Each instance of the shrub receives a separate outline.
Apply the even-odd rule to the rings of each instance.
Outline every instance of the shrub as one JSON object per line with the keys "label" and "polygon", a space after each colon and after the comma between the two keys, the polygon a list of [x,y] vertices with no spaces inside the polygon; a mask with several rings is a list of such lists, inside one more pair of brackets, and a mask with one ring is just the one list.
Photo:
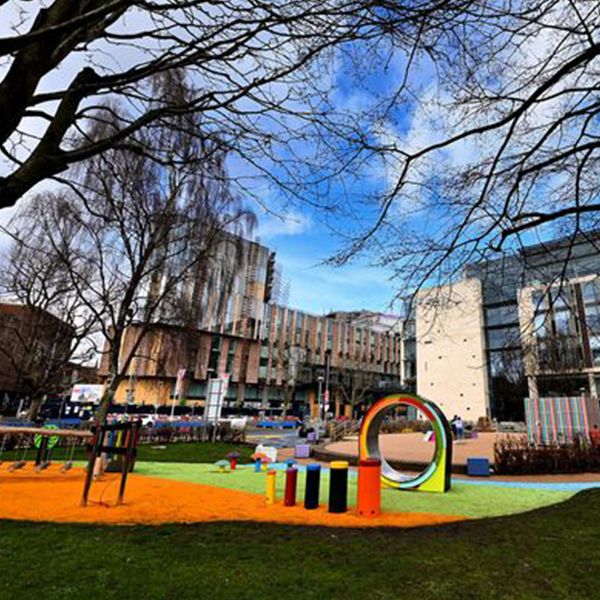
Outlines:
{"label": "shrub", "polygon": [[589,444],[586,440],[580,438],[571,444],[565,445],[533,446],[524,436],[519,438],[503,438],[496,442],[494,447],[495,461],[495,472],[502,475],[547,474],[591,472],[600,472],[600,447]]}
{"label": "shrub", "polygon": [[490,432],[494,431],[494,425],[489,417],[479,417],[475,429],[479,432]]}
{"label": "shrub", "polygon": [[423,432],[429,431],[432,428],[430,422],[426,420],[411,420],[400,418],[402,419],[392,419],[384,420],[380,429],[381,433],[400,433]]}

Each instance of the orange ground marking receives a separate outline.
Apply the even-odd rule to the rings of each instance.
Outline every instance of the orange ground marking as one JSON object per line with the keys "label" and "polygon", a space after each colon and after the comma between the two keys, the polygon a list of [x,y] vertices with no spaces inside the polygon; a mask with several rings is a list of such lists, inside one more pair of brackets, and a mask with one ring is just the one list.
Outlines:
{"label": "orange ground marking", "polygon": [[108,474],[92,485],[89,507],[79,507],[83,484],[83,469],[74,469],[62,475],[57,465],[37,475],[30,464],[25,469],[10,473],[0,468],[0,519],[81,523],[130,524],[149,524],[210,522],[219,521],[252,521],[339,527],[415,527],[440,524],[465,520],[465,517],[420,513],[385,513],[375,518],[361,518],[352,512],[339,515],[328,514],[324,506],[309,512],[300,505],[290,508],[281,505],[267,506],[263,496],[242,491],[144,476],[131,475],[128,479],[124,506],[113,506],[117,495],[120,474]]}

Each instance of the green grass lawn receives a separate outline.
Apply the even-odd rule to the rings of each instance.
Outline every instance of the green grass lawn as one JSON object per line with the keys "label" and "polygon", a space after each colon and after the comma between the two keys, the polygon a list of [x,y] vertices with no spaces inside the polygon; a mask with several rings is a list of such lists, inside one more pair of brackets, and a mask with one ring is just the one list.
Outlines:
{"label": "green grass lawn", "polygon": [[331,529],[245,523],[219,523],[182,526],[142,527],[108,527],[0,522],[0,598],[62,600],[66,598],[143,599],[288,600],[342,600],[414,599],[597,599],[599,591],[597,566],[600,562],[600,491],[591,489],[561,504],[514,516],[411,530],[384,529],[372,530]]}
{"label": "green grass lawn", "polygon": [[[223,458],[232,451],[237,450],[241,456],[239,460],[241,464],[251,462],[250,456],[254,451],[253,446],[239,445],[220,442],[210,443],[175,443],[162,446],[158,445],[139,445],[138,450],[138,461],[190,463],[213,463]],[[52,460],[58,462],[65,461],[69,455],[67,448],[57,447],[52,452]],[[2,456],[3,461],[21,460],[23,450],[5,451]],[[85,461],[87,457],[84,447],[77,447],[74,454],[74,460]],[[27,450],[25,460],[35,460],[36,450]]]}
{"label": "green grass lawn", "polygon": [[[488,486],[479,486],[454,482],[451,491],[445,494],[400,491],[391,489],[382,490],[382,509],[392,512],[419,512],[466,516],[476,518],[513,514],[560,502],[572,496],[572,492]],[[265,473],[254,473],[252,468],[245,468],[224,474],[220,473],[210,464],[192,464],[137,462],[135,473],[242,490],[254,493],[263,494],[265,490]],[[321,502],[326,503],[328,495],[328,472],[323,472],[321,476]],[[349,477],[349,504],[354,505],[357,492],[357,477]],[[277,487],[280,499],[283,495],[285,476],[284,471],[278,471],[277,476]],[[301,472],[298,479],[298,498],[303,498],[305,475]]]}

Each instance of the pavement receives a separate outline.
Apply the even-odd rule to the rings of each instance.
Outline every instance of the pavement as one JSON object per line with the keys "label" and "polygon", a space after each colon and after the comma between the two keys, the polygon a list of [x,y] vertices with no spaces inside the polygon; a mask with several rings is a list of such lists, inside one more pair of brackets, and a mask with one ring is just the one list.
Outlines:
{"label": "pavement", "polygon": [[[585,489],[600,487],[600,473],[579,473],[573,474],[528,475],[519,476],[495,475],[485,478],[456,474],[452,476],[452,481],[473,485],[491,485],[569,491],[579,491]],[[409,463],[428,463],[432,458],[434,447],[433,443],[423,441],[423,434],[417,433],[405,434],[380,434],[380,446],[382,453],[388,461],[393,460]],[[487,457],[493,464],[494,454],[493,450],[496,439],[522,435],[520,434],[494,433],[480,433],[478,438],[454,442],[453,447],[453,465],[466,465],[467,457]],[[358,437],[351,437],[342,441],[324,445],[326,450],[338,459],[358,456]],[[277,460],[284,461],[294,457],[294,447],[280,447]],[[408,469],[401,472],[411,477],[419,472]],[[302,464],[314,462],[328,463],[311,459],[297,460]]]}
{"label": "pavement", "polygon": [[[380,449],[386,460],[400,461],[408,463],[430,463],[435,449],[435,443],[424,441],[423,433],[404,433],[402,434],[383,434],[379,436]],[[492,464],[494,460],[494,444],[499,437],[513,436],[520,437],[522,435],[514,434],[480,433],[477,438],[454,442],[452,459],[453,465],[461,465],[466,466],[468,457],[481,457],[488,458]],[[358,437],[352,437],[339,442],[331,443],[326,445],[326,451],[347,456],[358,456]]]}

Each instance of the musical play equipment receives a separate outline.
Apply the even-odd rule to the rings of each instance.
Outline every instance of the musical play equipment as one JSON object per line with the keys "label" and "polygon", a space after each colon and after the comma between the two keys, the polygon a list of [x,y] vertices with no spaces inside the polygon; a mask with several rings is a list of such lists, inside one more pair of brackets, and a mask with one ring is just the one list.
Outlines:
{"label": "musical play equipment", "polygon": [[[452,438],[449,423],[440,408],[434,403],[415,395],[403,394],[398,394],[385,397],[372,405],[364,416],[360,426],[359,439],[359,460],[373,458],[381,460],[381,480],[386,486],[402,490],[413,490],[437,492],[449,492],[451,482]],[[423,414],[431,422],[435,438],[435,451],[431,462],[423,472],[415,477],[407,479],[390,465],[381,454],[378,441],[380,427],[387,412],[395,407],[403,405],[414,407]]]}
{"label": "musical play equipment", "polygon": [[346,461],[334,461],[330,463],[330,477],[329,494],[328,511],[331,513],[343,513],[347,511],[348,479],[348,471],[349,463]]}
{"label": "musical play equipment", "polygon": [[359,516],[363,516],[367,517],[376,516],[381,513],[381,460],[374,458],[359,460],[358,475],[358,486],[357,507]]}
{"label": "musical play equipment", "polygon": [[85,440],[92,439],[93,435],[91,431],[68,429],[61,429],[52,424],[44,427],[18,426],[0,426],[0,433],[3,437],[1,449],[4,450],[7,437],[15,436],[20,440],[27,440],[19,442],[22,451],[20,460],[13,462],[8,468],[9,473],[21,469],[27,465],[26,456],[28,451],[33,447],[37,448],[35,463],[35,469],[38,473],[49,466],[52,451],[57,445],[61,438],[65,438],[67,442],[67,460],[61,469],[63,473],[70,469],[72,465],[75,447],[77,440]]}
{"label": "musical play equipment", "polygon": [[319,464],[311,464],[306,467],[305,491],[304,508],[310,510],[318,508],[319,504],[320,483],[321,467]]}
{"label": "musical play equipment", "polygon": [[310,456],[310,445],[306,444],[299,444],[295,445],[295,457],[298,458],[309,458]]}
{"label": "musical play equipment", "polygon": [[230,467],[230,468],[233,472],[235,470],[237,465],[237,461],[240,457],[240,453],[236,451],[233,451],[227,455],[227,459],[229,459]]}
{"label": "musical play equipment", "polygon": [[218,468],[218,472],[221,473],[225,473],[227,472],[227,468],[230,467],[230,462],[227,460],[222,459],[220,460],[215,462],[214,465]]}
{"label": "musical play equipment", "polygon": [[296,502],[297,476],[298,471],[295,467],[291,467],[286,470],[285,492],[284,495],[284,506],[290,507],[295,506]]}
{"label": "musical play equipment", "polygon": [[275,470],[268,470],[266,476],[266,504],[274,504],[276,499],[276,474],[277,474]]}
{"label": "musical play equipment", "polygon": [[[89,458],[81,502],[81,506],[86,506],[95,468],[96,462],[103,454],[122,456],[121,467],[121,478],[116,505],[122,505],[123,501],[127,477],[135,462],[136,452],[141,426],[141,419],[133,422],[107,424],[96,426],[92,429],[94,440],[90,447]],[[122,434],[117,436],[111,435],[116,432]]]}

